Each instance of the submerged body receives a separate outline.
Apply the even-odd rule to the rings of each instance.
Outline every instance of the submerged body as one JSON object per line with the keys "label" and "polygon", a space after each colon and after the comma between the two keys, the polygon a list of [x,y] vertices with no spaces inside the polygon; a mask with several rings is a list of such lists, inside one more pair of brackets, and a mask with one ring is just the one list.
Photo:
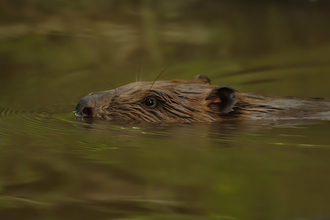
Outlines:
{"label": "submerged body", "polygon": [[116,89],[88,95],[81,99],[74,111],[77,117],[106,119],[111,120],[138,121],[143,121],[156,123],[163,122],[175,122],[179,123],[202,122],[218,122],[231,119],[293,119],[297,118],[302,119],[315,119],[330,120],[330,102],[323,100],[287,98],[280,98],[240,93],[229,87],[221,87],[209,84],[209,79],[204,76],[198,76],[194,79],[190,80],[174,80],[151,82],[137,82],[125,85]]}

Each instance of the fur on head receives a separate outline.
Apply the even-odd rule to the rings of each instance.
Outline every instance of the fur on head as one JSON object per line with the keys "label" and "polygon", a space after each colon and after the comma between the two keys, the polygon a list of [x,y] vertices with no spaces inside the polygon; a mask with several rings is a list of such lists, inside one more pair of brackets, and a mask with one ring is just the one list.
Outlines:
{"label": "fur on head", "polygon": [[86,96],[80,100],[76,107],[74,112],[77,117],[92,118],[97,118],[114,120],[135,121],[142,121],[155,123],[166,122],[178,122],[182,123],[199,122],[209,122],[218,121],[223,117],[232,113],[235,107],[240,101],[236,91],[228,87],[220,87],[209,84],[210,80],[207,77],[199,75],[192,80],[180,80],[156,81],[152,86],[152,82],[137,82],[125,85],[114,90],[110,90]]}

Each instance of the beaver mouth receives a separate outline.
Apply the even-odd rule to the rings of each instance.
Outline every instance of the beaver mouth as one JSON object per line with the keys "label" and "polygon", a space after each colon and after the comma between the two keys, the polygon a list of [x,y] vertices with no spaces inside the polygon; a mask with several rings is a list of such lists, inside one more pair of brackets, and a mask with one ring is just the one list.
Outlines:
{"label": "beaver mouth", "polygon": [[71,112],[77,117],[81,117],[83,116],[79,113],[81,112],[79,112],[75,110]]}

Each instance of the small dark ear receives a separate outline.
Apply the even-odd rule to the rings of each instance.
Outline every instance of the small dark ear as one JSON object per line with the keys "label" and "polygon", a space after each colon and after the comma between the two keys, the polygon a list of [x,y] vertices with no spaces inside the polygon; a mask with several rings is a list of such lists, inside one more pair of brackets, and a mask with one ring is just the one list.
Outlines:
{"label": "small dark ear", "polygon": [[197,75],[193,78],[196,79],[201,80],[201,81],[206,83],[210,83],[211,80],[207,77],[204,75]]}
{"label": "small dark ear", "polygon": [[220,113],[227,113],[231,111],[234,106],[239,100],[236,95],[235,90],[229,87],[219,87],[214,89],[213,89],[209,95],[206,99],[206,100],[210,100],[214,101],[209,105],[217,106]]}

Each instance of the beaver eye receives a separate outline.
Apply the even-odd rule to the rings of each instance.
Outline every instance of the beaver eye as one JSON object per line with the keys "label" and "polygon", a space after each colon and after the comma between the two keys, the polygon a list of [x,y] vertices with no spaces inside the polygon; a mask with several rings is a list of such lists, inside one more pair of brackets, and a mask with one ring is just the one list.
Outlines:
{"label": "beaver eye", "polygon": [[146,107],[150,107],[151,108],[156,106],[157,104],[157,100],[155,98],[149,97],[144,100],[144,104]]}

